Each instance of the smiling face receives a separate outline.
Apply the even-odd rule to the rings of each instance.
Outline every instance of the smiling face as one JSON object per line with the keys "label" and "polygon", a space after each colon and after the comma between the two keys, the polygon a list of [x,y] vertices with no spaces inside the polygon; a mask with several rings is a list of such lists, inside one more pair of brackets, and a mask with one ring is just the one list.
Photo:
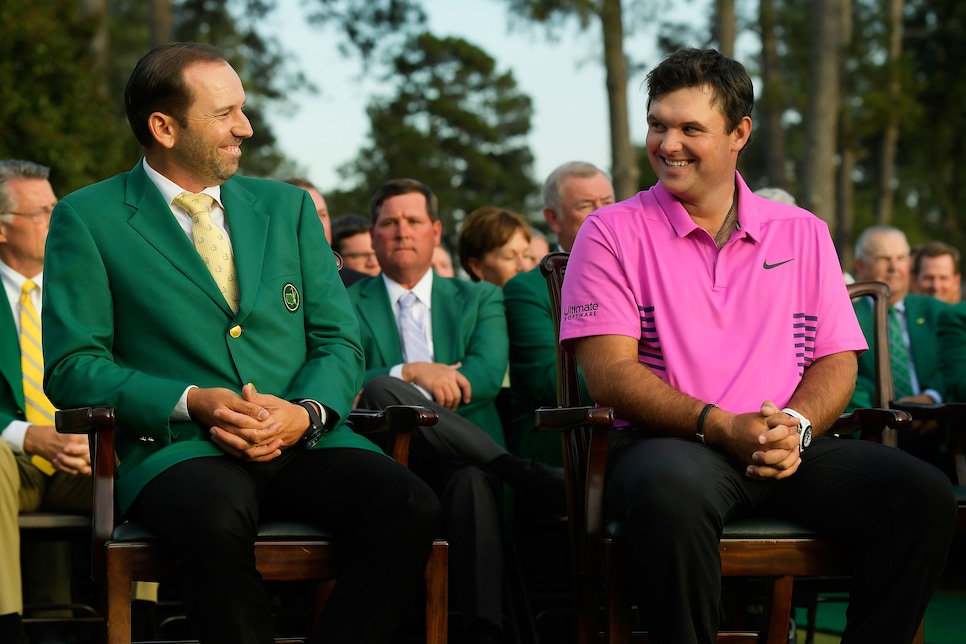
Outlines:
{"label": "smiling face", "polygon": [[865,243],[864,255],[855,261],[856,279],[886,282],[890,288],[889,305],[894,304],[902,299],[909,292],[911,263],[909,246],[905,236],[897,232],[882,231],[870,234]]}
{"label": "smiling face", "polygon": [[428,214],[426,197],[417,191],[385,198],[379,209],[378,215],[372,228],[372,244],[383,272],[390,278],[407,288],[414,286],[431,267],[434,248],[440,244],[442,224],[439,220],[433,221]]}
{"label": "smiling face", "polygon": [[961,298],[961,277],[956,268],[953,256],[949,254],[944,254],[932,257],[926,256],[920,257],[919,271],[916,277],[919,292],[934,297],[950,304],[957,304]]}
{"label": "smiling face", "polygon": [[243,111],[246,97],[239,77],[227,62],[198,62],[185,67],[184,78],[191,94],[192,101],[185,115],[185,124],[180,124],[173,116],[158,112],[152,114],[148,122],[159,144],[147,153],[149,164],[183,188],[196,192],[206,187],[223,183],[237,172],[241,155],[241,142],[254,134],[250,123]]}
{"label": "smiling face", "polygon": [[738,154],[747,143],[752,128],[750,118],[744,116],[733,131],[728,133],[725,116],[712,103],[714,96],[710,87],[698,86],[679,89],[653,99],[648,112],[647,154],[652,167],[664,187],[687,206],[692,205],[716,204],[730,201],[734,185],[734,176]]}
{"label": "smiling face", "polygon": [[603,173],[597,173],[591,176],[569,175],[562,178],[559,185],[559,212],[549,206],[544,209],[544,216],[549,226],[558,237],[558,242],[564,251],[570,252],[580,227],[588,216],[597,209],[615,202],[614,190],[609,179]]}

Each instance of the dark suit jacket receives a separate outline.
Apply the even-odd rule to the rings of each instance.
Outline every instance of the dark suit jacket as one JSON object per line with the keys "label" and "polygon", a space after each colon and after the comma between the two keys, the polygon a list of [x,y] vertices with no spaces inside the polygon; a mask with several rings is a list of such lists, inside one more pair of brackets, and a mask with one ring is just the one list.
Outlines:
{"label": "dark suit jacket", "polygon": [[133,170],[64,197],[53,213],[47,243],[43,316],[47,394],[61,408],[99,404],[117,407],[118,497],[123,512],[146,482],[171,465],[190,458],[223,454],[210,439],[208,429],[192,421],[170,422],[171,413],[187,386],[224,387],[239,392],[245,383],[285,399],[312,398],[328,408],[333,429],[316,446],[377,448],[343,424],[355,393],[362,383],[363,357],[356,322],[330,253],[318,217],[306,191],[288,184],[236,176],[223,184],[221,193],[232,240],[240,288],[239,312],[233,314],[197,252],[139,162]]}
{"label": "dark suit jacket", "polygon": [[[948,304],[929,296],[910,294],[904,298],[906,318],[910,341],[910,352],[918,381],[921,390],[934,389],[942,396],[946,397],[946,383],[940,362],[941,346],[938,337],[938,321],[941,313],[950,308]],[[859,357],[857,385],[848,408],[852,409],[873,406],[874,394],[874,355],[872,351],[866,351]],[[867,342],[872,346],[872,311],[867,299],[862,299],[853,303],[857,317]]]}
{"label": "dark suit jacket", "polygon": [[[549,294],[545,279],[538,268],[516,275],[503,288],[510,345],[510,376],[511,418],[507,431],[519,437],[519,454],[553,465],[563,465],[560,437],[555,433],[535,430],[535,410],[540,406],[557,406],[556,367],[556,338]],[[591,404],[591,398],[580,373],[581,399],[586,404]]]}
{"label": "dark suit jacket", "polygon": [[[472,401],[457,408],[458,413],[483,429],[500,444],[504,444],[501,421],[494,401],[500,390],[507,363],[508,347],[502,292],[495,285],[485,282],[476,283],[453,278],[443,278],[434,275],[431,307],[435,361],[446,364],[463,363],[459,370],[470,382],[472,389]],[[397,324],[382,276],[374,276],[361,280],[348,289],[348,294],[359,320],[366,363],[365,382],[378,375],[387,375],[392,367],[403,362],[402,351]]]}

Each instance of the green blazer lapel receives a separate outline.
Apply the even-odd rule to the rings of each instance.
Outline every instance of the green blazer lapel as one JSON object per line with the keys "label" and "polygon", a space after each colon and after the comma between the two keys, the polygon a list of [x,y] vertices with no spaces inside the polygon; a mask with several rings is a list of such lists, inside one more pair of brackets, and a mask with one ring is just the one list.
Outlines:
{"label": "green blazer lapel", "polygon": [[434,276],[432,294],[432,320],[434,351],[435,362],[446,364],[453,364],[462,358],[462,353],[460,345],[460,338],[464,322],[461,313],[464,309],[464,300],[461,292],[453,286],[449,279]]}
{"label": "green blazer lapel", "polygon": [[226,213],[239,284],[240,298],[238,318],[242,320],[254,304],[262,272],[270,213],[267,209],[267,204],[259,200],[255,195],[235,181],[229,180],[222,187],[221,194]]}
{"label": "green blazer lapel", "polygon": [[3,310],[0,314],[0,373],[7,382],[21,410],[24,405],[24,400],[19,339],[10,306],[0,306]]}
{"label": "green blazer lapel", "polygon": [[395,317],[382,276],[376,276],[360,285],[359,320],[364,330],[363,337],[368,331],[379,359],[373,363],[390,366],[402,363],[403,359],[400,339]]}
{"label": "green blazer lapel", "polygon": [[125,202],[133,211],[127,223],[188,279],[232,315],[231,310],[193,245],[170,212],[170,207],[164,200],[160,193],[144,172],[142,165],[138,163],[128,176],[125,194]]}
{"label": "green blazer lapel", "polygon": [[932,386],[928,381],[935,363],[935,357],[938,353],[937,329],[931,312],[922,300],[907,297],[905,301],[906,305],[906,319],[910,342],[910,352],[917,376],[922,387]]}

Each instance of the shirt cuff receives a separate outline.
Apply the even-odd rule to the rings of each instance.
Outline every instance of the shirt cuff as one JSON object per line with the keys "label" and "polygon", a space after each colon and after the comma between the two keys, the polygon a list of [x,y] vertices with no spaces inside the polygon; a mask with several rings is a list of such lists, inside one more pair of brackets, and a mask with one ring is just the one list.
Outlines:
{"label": "shirt cuff", "polygon": [[27,429],[30,427],[31,423],[24,421],[11,421],[9,425],[4,429],[0,435],[5,442],[7,442],[15,453],[23,453],[23,446]]}
{"label": "shirt cuff", "polygon": [[170,421],[189,421],[191,418],[188,410],[187,397],[189,391],[194,388],[198,387],[194,385],[189,385],[184,391],[170,416]]}
{"label": "shirt cuff", "polygon": [[933,389],[924,389],[923,393],[933,398],[936,404],[940,404],[944,403],[943,398],[939,392]]}
{"label": "shirt cuff", "polygon": [[[399,364],[390,369],[389,375],[398,379],[404,380],[403,375],[402,377],[403,364]],[[434,400],[433,395],[425,388],[415,383],[410,383],[414,387],[426,398],[429,400]]]}
{"label": "shirt cuff", "polygon": [[313,399],[304,398],[300,401],[308,402],[312,403],[316,407],[323,425],[326,425],[327,421],[327,410],[322,404],[317,401]]}

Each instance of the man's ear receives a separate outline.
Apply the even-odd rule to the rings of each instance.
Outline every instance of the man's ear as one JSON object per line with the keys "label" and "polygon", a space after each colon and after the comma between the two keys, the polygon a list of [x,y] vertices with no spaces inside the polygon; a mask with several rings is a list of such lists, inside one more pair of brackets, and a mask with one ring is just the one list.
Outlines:
{"label": "man's ear", "polygon": [[162,112],[153,112],[148,118],[147,124],[150,132],[155,141],[163,147],[169,149],[173,148],[181,129],[180,125],[175,118]]}
{"label": "man's ear", "polygon": [[552,207],[546,206],[543,211],[543,215],[548,225],[554,233],[559,234],[561,226],[558,220],[556,211]]}

